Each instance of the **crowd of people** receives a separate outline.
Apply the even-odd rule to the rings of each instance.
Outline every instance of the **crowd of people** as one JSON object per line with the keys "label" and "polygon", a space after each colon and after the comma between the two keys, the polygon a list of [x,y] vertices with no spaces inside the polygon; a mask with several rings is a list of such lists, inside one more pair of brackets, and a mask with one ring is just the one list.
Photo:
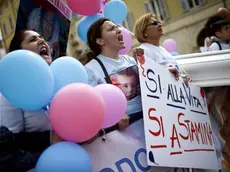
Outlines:
{"label": "crowd of people", "polygon": [[210,17],[207,21],[205,25],[205,29],[207,37],[205,40],[204,48],[203,52],[215,51],[222,50],[230,49],[230,12],[225,8],[219,8],[216,14]]}
{"label": "crowd of people", "polygon": [[[119,55],[119,51],[125,46],[121,32],[118,26],[107,18],[100,18],[90,26],[87,37],[89,49],[86,54],[88,62],[85,66],[89,77],[89,84],[93,86],[105,83],[116,85],[122,90],[128,102],[126,114],[117,125],[120,132],[122,132],[134,122],[143,119],[140,91],[140,86],[137,68],[137,63],[134,57],[126,55]],[[49,112],[46,108],[39,111],[24,111],[13,106],[0,94],[0,171],[27,171],[35,167],[38,158],[45,149],[52,144],[62,140],[56,133],[52,131],[49,121]],[[147,56],[169,70],[175,76],[176,81],[182,76],[186,85],[190,79],[185,75],[181,75],[182,71],[173,56],[160,46],[160,40],[163,34],[161,22],[157,20],[156,16],[150,13],[142,16],[136,21],[135,28],[135,35],[141,46],[134,48],[135,53]],[[208,36],[206,40],[206,50],[210,51],[226,49],[230,48],[229,39],[230,41],[230,13],[224,9],[219,9],[218,14],[210,18],[206,25]],[[34,31],[28,30],[24,30],[14,34],[10,47],[10,51],[24,49],[32,51],[38,54],[49,64],[51,64],[51,51],[49,46],[39,34]],[[99,137],[96,136],[86,143],[90,144]],[[45,46],[45,53],[43,50]]]}

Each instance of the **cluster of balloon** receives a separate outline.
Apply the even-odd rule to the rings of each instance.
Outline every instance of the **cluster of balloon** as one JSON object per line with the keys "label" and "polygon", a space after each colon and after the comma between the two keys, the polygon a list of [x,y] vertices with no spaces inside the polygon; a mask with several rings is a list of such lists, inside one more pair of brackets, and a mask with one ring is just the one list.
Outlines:
{"label": "cluster of balloon", "polygon": [[51,100],[53,96],[54,88],[54,78],[51,70],[47,63],[37,54],[33,52],[26,50],[19,50],[6,54],[0,62],[0,79],[1,83],[0,87],[0,91],[5,98],[13,105],[18,108],[25,110],[39,110],[46,106]]}
{"label": "cluster of balloon", "polygon": [[[124,116],[126,109],[127,101],[122,91],[114,85],[105,84],[94,87],[88,86],[88,76],[85,68],[78,60],[67,56],[58,58],[50,66],[37,54],[27,50],[17,50],[6,55],[0,62],[0,80],[5,82],[0,83],[0,91],[5,98],[13,105],[18,108],[25,110],[38,110],[42,109],[50,104],[50,121],[53,128],[56,133],[65,140],[70,142],[64,142],[55,144],[45,150],[38,162],[35,170],[39,172],[52,171],[92,171],[92,166],[90,158],[86,151],[81,147],[73,142],[83,142],[95,137],[101,128],[113,126]],[[78,23],[78,34],[83,41],[87,42],[86,36],[88,29],[93,22],[104,15],[119,25],[127,16],[127,8],[125,3],[120,0],[113,0],[106,4],[104,0],[67,0],[68,4],[73,11],[82,15],[87,15]],[[132,37],[129,31],[122,27],[121,30],[126,46],[119,54],[127,53],[131,47]]]}
{"label": "cluster of balloon", "polygon": [[[77,0],[79,1],[73,0],[67,0],[67,2],[69,6],[73,11],[77,13],[85,16],[78,22],[77,27],[77,31],[78,35],[83,42],[87,43],[87,33],[89,29],[92,24],[93,23],[100,18],[104,17],[109,19],[115,23],[118,24],[122,24],[122,22],[126,19],[128,11],[127,8],[126,4],[121,0],[112,0],[107,3],[106,4],[106,0],[84,0],[84,3],[88,4],[86,3],[93,4],[89,7],[88,7],[82,3],[82,0]],[[128,53],[131,48],[132,42],[132,36],[129,30],[128,30],[124,28],[119,28],[121,29],[124,40],[125,48],[120,51],[120,54],[124,54]],[[94,6],[92,5],[97,4]]]}
{"label": "cluster of balloon", "polygon": [[178,56],[179,54],[177,51],[177,44],[175,40],[173,39],[166,39],[163,43],[163,47],[173,56]]}

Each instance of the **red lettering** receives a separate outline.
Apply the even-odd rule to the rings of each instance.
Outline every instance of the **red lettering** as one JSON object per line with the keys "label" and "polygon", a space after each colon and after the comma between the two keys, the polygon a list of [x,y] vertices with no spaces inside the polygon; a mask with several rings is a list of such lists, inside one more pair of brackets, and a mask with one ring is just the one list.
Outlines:
{"label": "red lettering", "polygon": [[164,129],[164,125],[163,120],[161,115],[160,117],[161,125],[162,129],[161,127],[162,131],[162,134],[164,138],[165,136]]}
{"label": "red lettering", "polygon": [[[180,146],[180,142],[178,137],[178,133],[177,133],[176,127],[175,127],[175,124],[173,124],[173,129],[172,129],[172,137],[169,138],[171,139],[172,143],[171,145],[172,148],[174,148],[174,140],[177,140],[178,146],[179,146],[179,148],[181,148],[181,146]],[[174,135],[174,134],[176,134]],[[175,136],[175,135],[177,135]]]}
{"label": "red lettering", "polygon": [[[178,121],[179,125],[184,127],[188,133],[188,129],[187,126],[183,123],[180,122],[180,117],[182,116],[186,116],[182,113],[179,113],[178,116]],[[180,133],[179,132],[180,137],[185,140],[188,140],[189,136],[189,134],[186,135],[188,136],[185,136]]]}
{"label": "red lettering", "polygon": [[202,124],[203,128],[204,140],[204,144],[208,144],[207,137],[207,128],[205,124]]}
{"label": "red lettering", "polygon": [[194,125],[197,135],[198,139],[197,137],[198,144],[200,144],[199,139],[199,134],[200,136],[203,144],[203,135],[201,129],[199,121],[197,126],[197,123],[194,123],[195,127]]}
{"label": "red lettering", "polygon": [[191,122],[191,140],[194,141],[194,135],[196,131],[194,127],[193,122]]}
{"label": "red lettering", "polygon": [[150,108],[148,112],[149,119],[157,122],[159,127],[159,130],[155,132],[149,129],[149,132],[154,136],[159,136],[161,132],[161,127],[162,129],[160,121],[157,117],[153,116],[150,115],[150,114],[153,110],[155,113],[156,109],[154,108]]}
{"label": "red lettering", "polygon": [[213,141],[215,141],[213,139],[211,126],[206,123],[208,130],[208,134],[207,132],[208,138],[210,145],[213,145]]}
{"label": "red lettering", "polygon": [[189,124],[190,120],[185,120],[185,123],[187,123],[188,133],[190,140],[191,142],[191,138],[190,125]]}

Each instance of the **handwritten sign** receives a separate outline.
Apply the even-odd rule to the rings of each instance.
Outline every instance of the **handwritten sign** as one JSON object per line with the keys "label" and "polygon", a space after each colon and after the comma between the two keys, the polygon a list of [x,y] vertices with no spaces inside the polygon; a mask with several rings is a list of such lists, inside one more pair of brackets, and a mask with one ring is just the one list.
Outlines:
{"label": "handwritten sign", "polygon": [[147,58],[143,57],[138,57],[139,71],[141,86],[142,102],[144,117],[144,123],[146,140],[147,158],[148,164],[152,166],[178,167],[185,168],[217,169],[217,159],[216,155],[213,135],[206,103],[205,93],[202,89],[194,85],[189,85],[189,88],[181,81],[176,81],[170,72],[152,60]]}
{"label": "handwritten sign", "polygon": [[[147,157],[145,145],[144,127],[143,120],[140,120],[129,126],[126,130],[121,132],[117,131],[112,132],[106,135],[106,142],[102,142],[102,138],[99,138],[91,144],[87,144],[83,146],[88,153],[92,161],[93,170],[91,171],[100,172],[145,172],[189,172],[189,169],[175,168],[158,167],[154,167],[148,166],[146,157]],[[206,170],[197,170],[193,169],[193,172],[210,172]]]}

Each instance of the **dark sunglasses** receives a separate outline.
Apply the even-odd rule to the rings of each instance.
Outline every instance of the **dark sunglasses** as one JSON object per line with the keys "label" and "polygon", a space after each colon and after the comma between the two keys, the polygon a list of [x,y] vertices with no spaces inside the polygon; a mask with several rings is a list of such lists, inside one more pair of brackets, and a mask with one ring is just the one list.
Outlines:
{"label": "dark sunglasses", "polygon": [[156,20],[154,21],[150,24],[147,26],[153,25],[157,25],[162,23]]}

